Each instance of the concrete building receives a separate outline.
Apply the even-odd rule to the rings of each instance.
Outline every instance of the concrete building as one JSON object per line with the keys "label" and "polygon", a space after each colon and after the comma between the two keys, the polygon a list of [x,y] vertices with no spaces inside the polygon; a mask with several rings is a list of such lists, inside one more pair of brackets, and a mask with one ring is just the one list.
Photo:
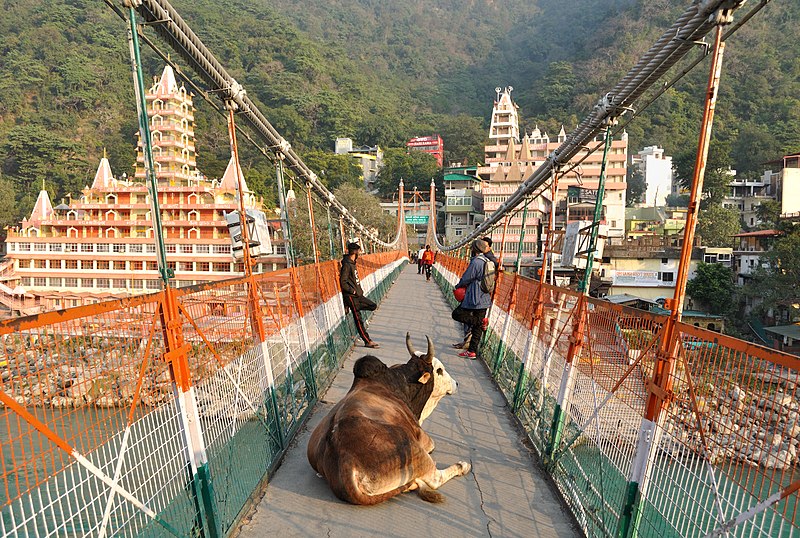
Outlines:
{"label": "concrete building", "polygon": [[439,134],[421,137],[416,137],[409,140],[406,145],[409,151],[413,150],[420,151],[433,155],[436,160],[439,167],[443,167],[444,153],[444,147],[443,140]]}
{"label": "concrete building", "polygon": [[[162,284],[158,270],[149,192],[145,182],[144,156],[141,141],[137,150],[136,174],[133,178],[115,177],[105,156],[100,162],[91,185],[84,188],[78,198],[72,198],[54,207],[46,190],[42,190],[29,217],[9,232],[6,240],[11,270],[3,276],[5,282],[0,289],[0,303],[22,314],[94,303],[102,300],[161,290]],[[237,211],[240,180],[246,208],[262,209],[262,201],[249,191],[243,176],[238,178],[231,161],[221,180],[208,180],[196,169],[193,107],[192,99],[183,86],[178,86],[172,68],[167,66],[146,95],[152,132],[160,208],[169,268],[175,272],[175,286],[185,286],[203,282],[227,279],[243,273],[243,264],[234,258],[225,213]],[[274,253],[259,258],[258,271],[269,271],[285,267],[284,251],[277,222],[267,224],[273,243],[281,243]]]}
{"label": "concrete building", "polygon": [[678,207],[633,207],[625,209],[626,229],[626,239],[637,239],[643,237],[657,237],[674,235],[684,229],[685,225],[687,209]]}
{"label": "concrete building", "polygon": [[481,191],[481,180],[475,176],[463,173],[445,172],[444,177],[445,190],[444,225],[445,244],[453,244],[469,234],[484,220],[483,195]]}
{"label": "concrete building", "polygon": [[[643,238],[627,241],[623,244],[606,246],[600,266],[600,277],[611,282],[608,295],[626,294],[650,300],[673,297],[681,251],[682,236]],[[715,248],[696,245],[692,251],[689,273],[689,278],[693,278],[698,262],[720,263],[730,268],[732,263],[732,248]],[[694,307],[690,304],[686,304],[687,310]]]}
{"label": "concrete building", "polygon": [[[566,140],[566,133],[563,127],[554,139],[537,129],[520,137],[518,108],[511,98],[512,87],[498,88],[493,107],[488,144],[485,148],[485,165],[478,168],[478,174],[483,181],[484,210],[487,216],[497,209],[546,158]],[[580,153],[572,160],[586,158],[579,166],[561,178],[557,198],[556,230],[563,229],[569,221],[584,220],[593,204],[588,200],[598,187],[603,153],[601,149],[590,154]],[[608,157],[602,224],[607,226],[609,239],[622,242],[625,234],[625,201],[627,162],[627,134],[623,133],[620,139],[612,141]],[[547,216],[551,202],[549,191],[529,203],[523,241],[523,265],[530,266],[541,248],[542,238],[548,225]],[[506,264],[512,251],[515,258],[522,227],[522,211],[510,220],[506,236]],[[572,203],[568,198],[569,187],[578,187],[584,191],[582,199]],[[502,237],[502,226],[495,229],[492,237],[499,245]],[[599,140],[589,146],[597,145]]]}
{"label": "concrete building", "polygon": [[673,184],[672,156],[664,156],[664,149],[658,146],[647,146],[638,153],[631,156],[631,166],[639,169],[642,173],[647,186],[645,196],[644,205],[649,207],[660,206],[666,206],[666,198],[672,192]]}
{"label": "concrete building", "polygon": [[733,237],[739,242],[733,252],[733,267],[737,276],[737,281],[739,285],[743,285],[748,277],[761,266],[762,262],[761,258],[765,252],[771,249],[771,244],[782,234],[778,231],[769,229],[738,233]]}
{"label": "concrete building", "polygon": [[361,172],[360,178],[363,182],[365,191],[369,193],[373,193],[377,191],[375,185],[379,171],[383,163],[383,150],[377,145],[373,147],[368,146],[354,147],[352,139],[348,138],[337,138],[335,145],[335,153],[338,155],[350,155],[355,161]]}

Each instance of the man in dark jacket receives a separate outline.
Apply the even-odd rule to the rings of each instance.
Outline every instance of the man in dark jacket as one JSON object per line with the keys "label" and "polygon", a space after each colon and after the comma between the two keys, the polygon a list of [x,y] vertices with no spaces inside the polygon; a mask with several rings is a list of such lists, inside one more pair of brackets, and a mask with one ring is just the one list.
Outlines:
{"label": "man in dark jacket", "polygon": [[357,270],[356,263],[361,247],[358,243],[351,242],[347,246],[347,253],[341,261],[340,278],[340,286],[342,291],[345,308],[350,310],[353,314],[356,328],[366,347],[371,348],[379,348],[378,344],[371,340],[359,310],[374,311],[377,307],[376,303],[364,296]]}
{"label": "man in dark jacket", "polygon": [[455,309],[452,314],[453,319],[469,326],[471,331],[471,336],[469,346],[467,350],[458,355],[467,358],[476,358],[477,353],[481,338],[485,329],[483,321],[487,310],[491,304],[491,295],[483,291],[480,285],[485,273],[485,268],[488,261],[484,253],[489,250],[489,245],[481,239],[476,239],[471,246],[471,251],[473,256],[467,269],[455,287],[460,288],[466,288],[465,297],[460,306]]}

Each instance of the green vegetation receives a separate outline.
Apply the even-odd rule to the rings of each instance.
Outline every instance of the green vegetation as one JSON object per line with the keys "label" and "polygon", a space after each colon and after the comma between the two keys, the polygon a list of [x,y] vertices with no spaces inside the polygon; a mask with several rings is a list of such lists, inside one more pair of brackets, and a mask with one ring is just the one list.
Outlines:
{"label": "green vegetation", "polygon": [[714,263],[708,264],[700,262],[697,267],[695,277],[688,281],[686,292],[694,299],[699,301],[708,306],[712,314],[729,314],[733,305],[731,299],[735,290],[732,270],[720,264]]}
{"label": "green vegetation", "polygon": [[[271,122],[309,162],[324,169],[331,188],[355,181],[347,166],[319,156],[332,150],[335,137],[350,136],[358,143],[402,149],[407,138],[439,132],[445,140],[445,160],[473,163],[481,160],[495,86],[513,85],[526,131],[537,125],[554,136],[562,122],[568,131],[642,54],[689,3],[616,0],[468,2],[464,0],[428,3],[351,0],[277,2],[174,0],[175,7],[262,109]],[[16,202],[13,221],[29,212],[43,179],[55,202],[89,183],[105,147],[115,174],[132,173],[136,125],[124,22],[101,2],[86,0],[5,2],[0,33],[0,175],[14,186]],[[775,1],[741,29],[728,43],[715,125],[715,146],[722,161],[743,174],[759,174],[765,162],[800,148],[800,26],[800,3]],[[694,153],[706,78],[705,62],[628,126],[631,149],[659,143],[678,161]],[[197,97],[198,166],[207,176],[220,176],[229,158],[225,121]],[[256,150],[241,142],[242,163],[252,188],[274,202],[274,170]],[[154,53],[145,52],[145,73],[158,75],[164,64]],[[709,177],[707,197],[719,196]]]}

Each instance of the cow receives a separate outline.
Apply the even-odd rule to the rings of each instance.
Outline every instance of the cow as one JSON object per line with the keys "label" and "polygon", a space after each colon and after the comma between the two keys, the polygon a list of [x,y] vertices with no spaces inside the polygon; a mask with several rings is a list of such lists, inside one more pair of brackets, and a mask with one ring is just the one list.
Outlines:
{"label": "cow", "polygon": [[374,505],[406,491],[416,490],[421,498],[429,502],[442,502],[445,498],[435,490],[454,477],[467,474],[472,466],[463,460],[440,471],[430,455],[434,448],[434,442],[421,428],[422,422],[429,416],[443,396],[455,393],[457,385],[434,354],[434,347],[429,337],[427,353],[415,352],[408,332],[405,343],[411,357],[407,363],[389,367],[376,357],[369,355],[359,358],[354,365],[354,382],[345,397],[337,403],[314,430],[308,444],[307,457],[314,470],[328,482],[335,495],[341,500],[358,505]]}

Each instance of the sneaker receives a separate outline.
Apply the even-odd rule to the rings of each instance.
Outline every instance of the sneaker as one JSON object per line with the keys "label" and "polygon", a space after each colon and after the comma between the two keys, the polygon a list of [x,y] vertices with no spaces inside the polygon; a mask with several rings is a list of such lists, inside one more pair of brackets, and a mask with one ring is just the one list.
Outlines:
{"label": "sneaker", "polygon": [[368,341],[370,342],[365,343],[364,347],[369,348],[378,348],[380,347],[379,344],[373,341]]}
{"label": "sneaker", "polygon": [[488,318],[483,318],[482,323],[483,330],[485,330],[488,328],[489,322]]}
{"label": "sneaker", "polygon": [[476,358],[476,354],[475,352],[467,351],[463,351],[457,356],[465,358],[474,359]]}

